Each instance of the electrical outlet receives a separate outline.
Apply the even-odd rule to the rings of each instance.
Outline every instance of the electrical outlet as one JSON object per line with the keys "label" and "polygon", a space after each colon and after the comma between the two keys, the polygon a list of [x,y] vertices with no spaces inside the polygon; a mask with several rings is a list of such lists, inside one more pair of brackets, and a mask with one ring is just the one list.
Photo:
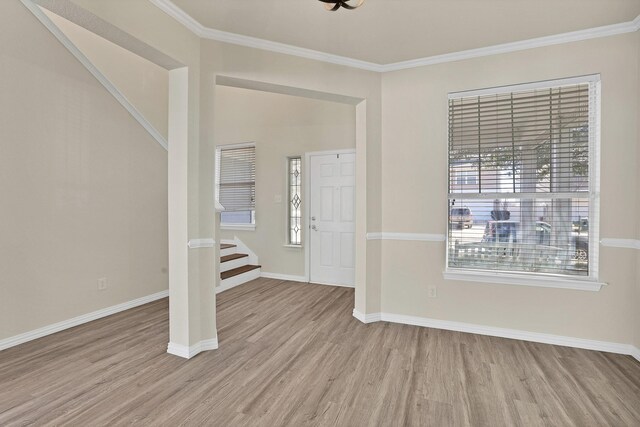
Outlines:
{"label": "electrical outlet", "polygon": [[97,287],[98,291],[103,291],[107,290],[108,286],[108,283],[107,278],[99,278],[97,282]]}
{"label": "electrical outlet", "polygon": [[437,287],[435,286],[429,286],[428,289],[428,298],[436,298],[437,296]]}

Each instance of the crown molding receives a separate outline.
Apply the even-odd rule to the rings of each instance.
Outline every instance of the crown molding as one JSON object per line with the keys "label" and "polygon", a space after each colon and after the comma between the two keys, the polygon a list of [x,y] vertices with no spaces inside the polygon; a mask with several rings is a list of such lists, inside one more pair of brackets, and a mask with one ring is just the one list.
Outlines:
{"label": "crown molding", "polygon": [[520,41],[426,57],[387,64],[379,64],[327,53],[286,44],[205,27],[170,0],[150,0],[150,2],[183,25],[199,37],[242,46],[275,52],[370,71],[382,73],[463,60],[573,42],[634,32],[640,30],[640,15],[632,21],[559,34]]}
{"label": "crown molding", "polygon": [[640,15],[632,21],[559,34],[479,48],[399,62],[383,65],[383,72],[387,72],[438,64],[501,54],[555,45],[611,36],[634,32],[640,30]]}
{"label": "crown molding", "polygon": [[150,0],[154,5],[176,20],[198,36],[204,39],[212,40],[253,48],[300,57],[369,71],[380,72],[384,71],[382,65],[319,51],[299,47],[291,45],[214,29],[206,27],[197,21],[170,0]]}

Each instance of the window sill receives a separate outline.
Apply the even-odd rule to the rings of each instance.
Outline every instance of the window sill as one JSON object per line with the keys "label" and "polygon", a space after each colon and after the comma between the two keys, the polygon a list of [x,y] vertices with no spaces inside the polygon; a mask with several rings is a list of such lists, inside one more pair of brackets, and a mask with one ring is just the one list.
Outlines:
{"label": "window sill", "polygon": [[300,244],[301,245],[289,244],[284,244],[283,247],[288,248],[301,249],[304,247]]}
{"label": "window sill", "polygon": [[599,291],[606,283],[581,279],[569,279],[557,277],[539,276],[530,276],[526,275],[497,272],[496,273],[483,271],[460,271],[444,270],[443,275],[446,280],[453,280],[514,285],[578,290],[589,291]]}
{"label": "window sill", "polygon": [[220,224],[220,229],[223,230],[227,230],[246,231],[255,231],[256,226],[254,225],[256,224]]}

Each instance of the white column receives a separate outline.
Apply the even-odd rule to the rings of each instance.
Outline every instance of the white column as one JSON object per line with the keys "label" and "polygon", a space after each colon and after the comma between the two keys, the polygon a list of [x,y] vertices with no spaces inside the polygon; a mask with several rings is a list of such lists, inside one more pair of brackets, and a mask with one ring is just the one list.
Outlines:
{"label": "white column", "polygon": [[169,204],[169,276],[170,299],[169,303],[170,331],[169,353],[189,359],[202,351],[218,348],[215,322],[215,293],[214,289],[215,253],[213,230],[214,213],[213,209],[213,192],[209,193],[205,182],[213,176],[213,159],[202,161],[201,157],[210,151],[200,143],[198,124],[199,94],[197,81],[186,67],[170,71],[169,106],[168,200]]}

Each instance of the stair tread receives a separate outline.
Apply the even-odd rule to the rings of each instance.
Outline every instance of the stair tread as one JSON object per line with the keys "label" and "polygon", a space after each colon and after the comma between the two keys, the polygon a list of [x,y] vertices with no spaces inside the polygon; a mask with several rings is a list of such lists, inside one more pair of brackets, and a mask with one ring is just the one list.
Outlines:
{"label": "stair tread", "polygon": [[221,243],[220,245],[220,249],[226,249],[236,247],[238,246],[234,244]]}
{"label": "stair tread", "polygon": [[223,272],[221,272],[220,276],[222,280],[242,274],[256,269],[261,268],[261,266],[259,265],[246,265],[244,266],[239,267]]}
{"label": "stair tread", "polygon": [[222,263],[246,257],[248,257],[248,254],[236,253],[235,254],[231,254],[229,255],[223,256],[220,258],[220,262]]}

